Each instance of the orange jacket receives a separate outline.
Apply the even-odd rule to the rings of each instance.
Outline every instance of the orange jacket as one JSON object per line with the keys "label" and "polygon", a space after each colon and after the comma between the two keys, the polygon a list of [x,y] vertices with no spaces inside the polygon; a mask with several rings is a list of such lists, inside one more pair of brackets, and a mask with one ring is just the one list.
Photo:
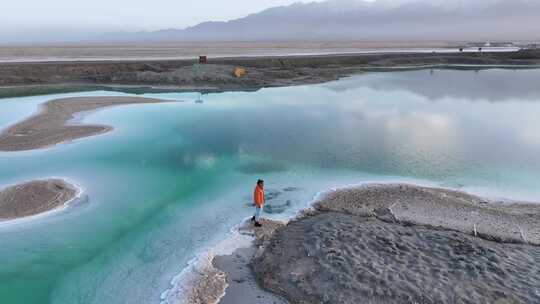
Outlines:
{"label": "orange jacket", "polygon": [[265,200],[264,195],[264,189],[261,187],[257,185],[255,188],[254,193],[254,203],[258,206],[262,208],[264,204]]}

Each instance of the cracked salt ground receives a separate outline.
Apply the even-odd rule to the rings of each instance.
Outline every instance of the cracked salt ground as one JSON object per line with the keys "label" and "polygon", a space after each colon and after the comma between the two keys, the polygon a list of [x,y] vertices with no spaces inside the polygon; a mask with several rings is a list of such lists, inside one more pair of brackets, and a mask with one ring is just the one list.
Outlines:
{"label": "cracked salt ground", "polygon": [[[445,206],[456,204],[473,207],[480,198],[463,193],[439,189],[417,187],[409,185],[367,185],[331,192],[315,205],[315,210],[279,229],[266,245],[262,253],[252,263],[258,281],[263,287],[283,296],[293,303],[365,303],[370,304],[429,303],[540,303],[540,247],[523,244],[505,243],[504,238],[492,236],[502,233],[498,229],[476,238],[469,232],[455,232],[448,228],[421,225],[426,220],[421,213]],[[414,223],[397,219],[387,220],[392,213],[388,208],[381,208],[381,204],[392,205],[394,190],[399,190],[400,196],[418,215]],[[477,210],[478,216],[493,222],[500,218],[490,218],[493,209],[518,215],[522,212],[539,215],[539,207],[520,205],[502,206],[481,204],[482,208]],[[452,218],[456,215],[444,208],[447,212],[444,216]],[[435,219],[443,214],[434,213]],[[430,207],[424,211],[426,201]],[[490,241],[497,238],[500,242]]]}

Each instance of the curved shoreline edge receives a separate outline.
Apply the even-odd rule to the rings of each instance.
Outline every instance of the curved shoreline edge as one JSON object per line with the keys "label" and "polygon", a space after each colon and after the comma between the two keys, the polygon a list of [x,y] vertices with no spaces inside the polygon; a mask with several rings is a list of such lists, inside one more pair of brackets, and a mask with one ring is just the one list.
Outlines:
{"label": "curved shoreline edge", "polygon": [[[198,253],[187,264],[178,275],[174,276],[168,289],[161,293],[161,304],[214,304],[223,303],[223,299],[229,296],[230,288],[236,288],[240,282],[245,283],[245,276],[234,280],[233,276],[239,274],[230,272],[230,269],[223,269],[225,264],[243,273],[250,272],[247,262],[251,259],[255,251],[255,245],[271,237],[275,230],[285,224],[279,221],[261,219],[264,224],[263,228],[257,230],[253,229],[249,218],[245,218],[241,223],[232,228],[225,238],[213,246]],[[249,278],[250,288],[242,288],[239,292],[252,298],[255,302],[248,300],[244,303],[271,304],[287,304],[278,297],[257,287],[253,277]],[[234,298],[233,303],[243,304]]]}
{"label": "curved shoreline edge", "polygon": [[0,226],[10,225],[48,215],[54,212],[62,210],[75,200],[81,197],[83,190],[80,186],[70,182],[65,178],[51,177],[46,179],[33,180],[5,187],[0,189]]}
{"label": "curved shoreline edge", "polygon": [[78,97],[58,99],[48,101],[40,105],[40,110],[35,114],[17,123],[8,127],[0,133],[0,151],[7,152],[14,152],[41,149],[62,143],[105,133],[111,131],[113,127],[104,125],[84,124],[69,124],[70,121],[83,115],[88,112],[119,105],[143,104],[173,102],[175,101],[138,97],[114,97],[109,96],[105,97]]}
{"label": "curved shoreline edge", "polygon": [[445,188],[425,187],[408,184],[391,184],[369,184],[327,192],[314,206],[316,210],[326,212],[338,212],[367,217],[374,217],[382,221],[395,222],[407,225],[417,225],[426,226],[433,229],[440,229],[470,234],[489,240],[504,243],[524,243],[534,245],[540,245],[540,222],[536,221],[536,216],[540,216],[540,204],[514,201],[508,202],[501,202],[460,191]]}
{"label": "curved shoreline edge", "polygon": [[[284,279],[283,275],[288,278],[292,269],[278,269],[277,265],[286,261],[280,259],[280,253],[294,251],[292,245],[302,248],[310,245],[305,242],[294,243],[305,238],[293,230],[300,227],[326,224],[332,227],[316,236],[314,241],[319,242],[328,237],[337,238],[335,249],[344,244],[339,238],[340,222],[353,220],[352,225],[363,225],[361,230],[373,229],[374,240],[391,240],[390,244],[383,245],[374,250],[367,248],[366,253],[371,259],[386,258],[386,245],[401,254],[399,247],[416,253],[417,248],[408,243],[400,244],[401,239],[394,236],[413,234],[409,241],[427,242],[429,246],[422,248],[427,252],[439,246],[447,246],[446,251],[460,253],[456,256],[437,257],[443,263],[478,263],[482,255],[470,257],[470,261],[463,262],[461,254],[469,255],[468,248],[497,254],[492,257],[497,263],[489,261],[491,269],[482,269],[490,276],[498,276],[499,267],[505,270],[504,257],[496,255],[515,250],[527,258],[523,260],[540,259],[540,222],[533,220],[540,215],[540,205],[529,203],[501,203],[470,194],[450,189],[425,187],[408,184],[362,184],[323,191],[315,196],[312,206],[301,212],[287,223],[265,221],[263,228],[272,227],[258,233],[246,220],[237,228],[237,232],[252,236],[252,247],[239,246],[234,253],[210,256],[212,273],[220,272],[223,294],[218,300],[209,301],[201,287],[211,285],[215,276],[202,274],[197,282],[190,285],[191,290],[184,289],[185,294],[179,294],[178,302],[161,302],[166,303],[251,303],[249,296],[257,295],[257,301],[263,301],[271,290],[272,302],[287,303],[283,298],[296,301],[300,299],[308,301],[316,299],[292,297],[287,293],[299,287],[294,285],[304,280],[302,273],[295,273],[291,280]],[[510,291],[521,288],[519,279],[511,272],[505,286],[496,286]],[[249,269],[248,273],[226,267],[227,264]],[[493,294],[488,295],[502,299],[514,299],[512,295],[501,296]],[[429,238],[446,240],[442,243],[435,241],[432,249]],[[248,296],[238,298],[238,290]],[[430,257],[418,258],[419,264]],[[385,278],[374,276],[372,280],[384,280]],[[408,296],[417,299],[418,292]],[[420,265],[428,270],[433,265]],[[256,282],[254,287],[244,282]],[[427,241],[418,236],[428,235]],[[530,279],[534,283],[539,278],[534,277]],[[386,299],[383,294],[382,299],[391,300],[390,294]],[[443,267],[442,271],[453,271]],[[375,289],[383,286],[369,286]],[[228,294],[232,288],[234,295]],[[337,271],[335,275],[344,275]],[[441,297],[447,296],[443,291]],[[517,228],[516,223],[523,227]],[[516,291],[519,296],[524,295]],[[376,271],[389,271],[381,269]]]}

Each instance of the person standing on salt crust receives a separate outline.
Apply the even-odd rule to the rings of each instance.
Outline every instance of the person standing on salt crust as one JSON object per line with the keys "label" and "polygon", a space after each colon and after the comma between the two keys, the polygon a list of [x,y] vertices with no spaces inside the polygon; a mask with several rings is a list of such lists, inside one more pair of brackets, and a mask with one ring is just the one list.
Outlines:
{"label": "person standing on salt crust", "polygon": [[264,181],[260,179],[259,179],[254,190],[254,196],[253,200],[255,207],[255,213],[251,220],[255,222],[255,227],[261,227],[260,221],[260,217],[265,200],[264,189]]}

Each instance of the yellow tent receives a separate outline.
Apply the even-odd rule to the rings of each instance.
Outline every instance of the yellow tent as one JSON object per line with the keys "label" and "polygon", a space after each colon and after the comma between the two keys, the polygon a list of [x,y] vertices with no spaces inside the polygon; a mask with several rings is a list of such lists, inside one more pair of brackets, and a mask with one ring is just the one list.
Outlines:
{"label": "yellow tent", "polygon": [[245,69],[240,67],[236,67],[234,70],[234,73],[235,77],[239,78],[243,77],[246,73],[246,70]]}

